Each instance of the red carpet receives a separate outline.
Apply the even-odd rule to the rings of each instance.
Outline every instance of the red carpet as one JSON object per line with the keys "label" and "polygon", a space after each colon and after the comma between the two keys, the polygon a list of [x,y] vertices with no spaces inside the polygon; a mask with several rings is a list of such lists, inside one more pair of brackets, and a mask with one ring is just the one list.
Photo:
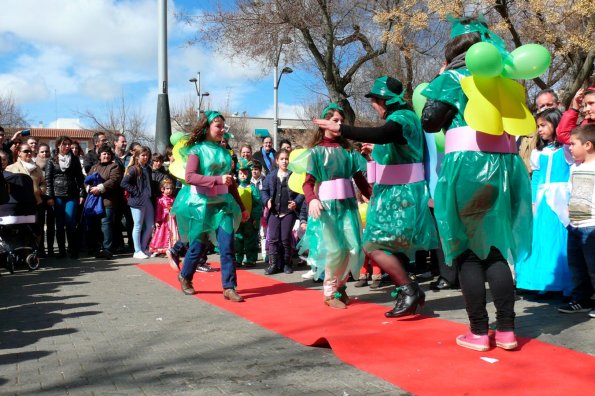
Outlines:
{"label": "red carpet", "polygon": [[[574,395],[590,394],[595,388],[595,357],[527,338],[519,338],[520,350],[510,352],[495,348],[487,352],[478,352],[458,347],[453,340],[468,329],[466,325],[441,319],[416,316],[394,320],[384,318],[385,306],[357,301],[350,304],[347,310],[330,309],[323,304],[321,292],[279,282],[272,278],[239,270],[238,275],[238,292],[248,300],[243,303],[232,303],[223,299],[221,287],[220,273],[196,273],[194,284],[199,293],[195,297],[226,310],[300,343],[310,346],[330,346],[339,359],[353,366],[384,379],[403,389],[418,395]],[[166,265],[138,265],[142,270],[179,290],[177,275]],[[481,358],[498,359],[492,364]]]}

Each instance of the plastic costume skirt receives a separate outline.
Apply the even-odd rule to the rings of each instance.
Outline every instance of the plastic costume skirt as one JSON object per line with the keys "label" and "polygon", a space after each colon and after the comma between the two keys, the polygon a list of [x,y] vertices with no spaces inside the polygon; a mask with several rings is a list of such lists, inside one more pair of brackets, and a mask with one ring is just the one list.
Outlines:
{"label": "plastic costume skirt", "polygon": [[[300,254],[308,251],[308,262],[317,272],[317,277],[321,277],[327,267],[334,275],[340,267],[345,268],[345,272],[336,274],[339,279],[343,279],[349,272],[357,274],[364,261],[361,232],[362,228],[356,198],[351,198],[339,199],[320,200],[323,207],[320,217],[316,219],[309,217],[305,234],[298,245]],[[297,173],[310,173],[318,182],[336,179],[351,179],[354,174],[366,169],[366,161],[358,152],[347,150],[341,147],[327,147],[317,146],[306,151],[290,163],[289,169]],[[345,260],[349,261],[345,267]]]}
{"label": "plastic costume skirt", "polygon": [[422,181],[414,183],[401,185],[384,185],[374,184],[372,197],[369,203],[366,218],[366,226],[363,237],[366,251],[371,252],[377,250],[393,253],[402,253],[413,259],[417,250],[430,250],[438,248],[438,241],[436,233],[436,226],[428,207],[430,197],[426,181]]}
{"label": "plastic costume skirt", "polygon": [[531,253],[532,227],[531,186],[525,166],[521,158],[515,154],[503,154],[472,151],[456,151],[445,155],[435,192],[435,214],[447,266],[451,265],[456,258],[468,249],[472,250],[481,260],[486,258],[492,246],[498,249],[504,257],[515,262],[525,258]]}
{"label": "plastic costume skirt", "polygon": [[[172,214],[176,216],[180,238],[184,242],[199,240],[202,234],[207,234],[211,242],[216,243],[216,231],[220,227],[226,232],[233,235],[241,221],[241,209],[230,193],[210,196],[193,191],[189,185],[184,185],[178,194],[171,210]],[[185,161],[189,155],[197,155],[199,159],[199,166],[198,173],[209,176],[219,176],[228,174],[231,168],[231,155],[217,143],[205,141],[188,148],[183,148],[180,152]]]}

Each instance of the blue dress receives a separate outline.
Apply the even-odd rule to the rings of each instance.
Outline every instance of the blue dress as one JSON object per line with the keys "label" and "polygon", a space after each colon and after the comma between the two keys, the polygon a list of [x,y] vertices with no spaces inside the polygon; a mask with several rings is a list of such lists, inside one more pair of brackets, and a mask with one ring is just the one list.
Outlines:
{"label": "blue dress", "polygon": [[531,165],[533,169],[532,182],[532,188],[534,211],[532,253],[528,258],[517,263],[515,267],[516,273],[516,284],[518,288],[539,291],[561,291],[566,295],[571,295],[572,287],[572,279],[568,268],[567,253],[567,236],[569,187],[570,166],[572,162],[572,158],[566,146],[558,149],[551,144],[540,151],[535,149],[531,154]]}

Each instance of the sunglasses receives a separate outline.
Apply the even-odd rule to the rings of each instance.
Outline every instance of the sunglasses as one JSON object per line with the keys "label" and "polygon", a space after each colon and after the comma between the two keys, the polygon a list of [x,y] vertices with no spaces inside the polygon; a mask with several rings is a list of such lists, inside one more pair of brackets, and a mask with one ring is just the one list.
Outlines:
{"label": "sunglasses", "polygon": [[21,150],[22,154],[23,153],[31,154],[32,152],[32,150]]}

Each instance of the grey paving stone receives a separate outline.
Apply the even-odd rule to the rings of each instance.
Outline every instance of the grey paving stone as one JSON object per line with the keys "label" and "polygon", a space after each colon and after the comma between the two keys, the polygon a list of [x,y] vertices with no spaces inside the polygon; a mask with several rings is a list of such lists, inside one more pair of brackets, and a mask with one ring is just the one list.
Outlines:
{"label": "grey paving stone", "polygon": [[[330,349],[306,347],[202,301],[184,296],[177,290],[139,271],[130,257],[119,256],[110,262],[91,260],[44,260],[41,271],[8,274],[2,271],[0,279],[0,394],[39,395],[165,395],[404,395],[408,393],[391,384],[339,361]],[[561,315],[555,309],[560,301],[542,302],[517,299],[517,334],[595,355],[595,336],[588,315]],[[468,323],[460,291],[428,292],[426,305],[421,311],[424,315]],[[376,291],[350,287],[350,295],[368,301],[391,306],[390,287]],[[291,275],[279,274],[275,278],[320,290],[322,285],[302,280],[300,276],[306,269],[300,269]],[[146,263],[162,263],[164,259],[149,259]],[[489,304],[490,318],[494,318],[493,304]],[[250,271],[262,274],[262,267]]]}

